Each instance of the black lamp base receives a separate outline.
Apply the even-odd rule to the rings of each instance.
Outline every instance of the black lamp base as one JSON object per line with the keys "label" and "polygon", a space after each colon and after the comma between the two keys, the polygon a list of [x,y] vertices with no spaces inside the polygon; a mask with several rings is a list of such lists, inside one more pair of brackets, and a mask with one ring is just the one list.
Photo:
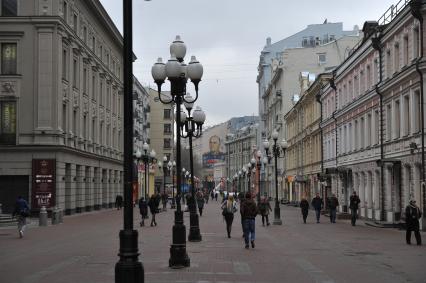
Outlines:
{"label": "black lamp base", "polygon": [[129,282],[130,283],[144,283],[144,269],[142,263],[137,260],[139,255],[137,246],[138,236],[138,232],[135,230],[121,230],[119,234],[120,244],[120,249],[119,253],[120,259],[115,266],[115,283]]}
{"label": "black lamp base", "polygon": [[202,241],[202,238],[199,227],[199,217],[197,213],[195,212],[191,212],[190,215],[190,228],[189,232],[188,241],[193,242],[198,242]]}
{"label": "black lamp base", "polygon": [[280,217],[280,207],[276,205],[274,209],[274,216],[273,225],[282,225],[282,221]]}
{"label": "black lamp base", "polygon": [[170,248],[170,252],[169,267],[177,269],[179,268],[190,267],[190,260],[186,251],[186,228],[183,222],[183,211],[175,211],[175,223],[173,227],[172,238],[172,244]]}

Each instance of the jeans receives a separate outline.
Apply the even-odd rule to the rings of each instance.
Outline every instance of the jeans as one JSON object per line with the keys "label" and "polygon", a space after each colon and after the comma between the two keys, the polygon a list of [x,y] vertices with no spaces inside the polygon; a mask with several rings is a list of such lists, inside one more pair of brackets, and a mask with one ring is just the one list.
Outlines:
{"label": "jeans", "polygon": [[356,221],[357,217],[357,209],[351,208],[351,216],[352,214],[351,218],[351,222],[352,226],[355,226]]}
{"label": "jeans", "polygon": [[331,207],[330,209],[330,221],[331,223],[335,223],[336,219],[336,208],[332,209]]}
{"label": "jeans", "polygon": [[226,226],[228,238],[229,237],[231,236],[232,222],[233,224],[234,215],[232,214],[228,214],[226,215],[225,216]]}
{"label": "jeans", "polygon": [[321,210],[316,210],[318,209],[315,210],[317,223],[319,223],[320,218],[320,214]]}
{"label": "jeans", "polygon": [[18,217],[18,232],[22,231],[23,233],[26,227],[26,217],[24,217],[20,215]]}
{"label": "jeans", "polygon": [[262,213],[262,224],[264,227],[265,223],[265,218],[266,220],[267,225],[269,225],[269,218],[268,214],[263,215]]}
{"label": "jeans", "polygon": [[252,241],[256,240],[255,239],[255,219],[245,219],[244,222],[244,228],[245,244],[247,245],[249,244],[249,240]]}

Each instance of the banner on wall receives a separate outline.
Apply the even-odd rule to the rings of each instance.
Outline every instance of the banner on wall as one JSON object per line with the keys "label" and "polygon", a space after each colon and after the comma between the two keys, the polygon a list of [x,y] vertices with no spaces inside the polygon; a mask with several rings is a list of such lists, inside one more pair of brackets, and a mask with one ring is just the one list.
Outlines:
{"label": "banner on wall", "polygon": [[56,190],[55,185],[55,177],[56,159],[32,159],[32,190],[31,197],[32,209],[39,209],[44,205],[47,209],[55,207],[55,194]]}

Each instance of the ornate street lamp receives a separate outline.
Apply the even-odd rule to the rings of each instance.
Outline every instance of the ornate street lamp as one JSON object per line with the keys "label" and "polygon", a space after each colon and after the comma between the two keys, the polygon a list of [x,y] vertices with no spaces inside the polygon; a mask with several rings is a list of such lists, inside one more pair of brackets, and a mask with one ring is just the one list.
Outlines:
{"label": "ornate street lamp", "polygon": [[171,209],[175,209],[176,207],[175,203],[174,190],[175,189],[174,174],[176,165],[175,161],[171,161],[170,159],[167,166],[170,173],[171,171],[172,181],[172,198]]}
{"label": "ornate street lamp", "polygon": [[[192,103],[193,99],[188,93],[185,97],[185,100],[190,102],[184,102],[184,105],[188,113],[188,114],[181,110],[181,126],[180,124],[181,136],[184,138],[188,138],[189,142],[190,166],[191,172],[194,172],[193,157],[193,148],[192,139],[200,137],[202,133],[202,125],[204,124],[206,116],[204,112],[197,106],[194,111],[191,117],[191,112],[194,103]],[[191,197],[188,206],[190,213],[190,228],[188,237],[188,241],[197,242],[201,241],[202,239],[199,226],[199,218],[197,213],[195,197],[194,177],[191,173]]]}
{"label": "ornate street lamp", "polygon": [[[187,67],[183,62],[186,52],[186,47],[180,36],[176,36],[175,41],[171,44],[170,49],[171,57],[165,65],[160,57],[152,68],[152,75],[158,87],[158,96],[160,101],[165,104],[175,103],[176,107],[176,128],[178,129],[176,135],[176,144],[177,184],[177,199],[181,198],[181,182],[180,178],[181,164],[181,137],[179,129],[180,127],[180,111],[182,102],[192,103],[196,101],[198,97],[198,86],[203,74],[203,67],[193,55]],[[173,242],[170,249],[170,253],[169,266],[173,268],[181,268],[190,266],[190,260],[186,251],[186,231],[183,219],[183,213],[181,209],[180,201],[177,201],[177,209],[175,212],[175,222],[173,228]],[[188,77],[195,86],[196,96],[193,101],[186,101],[184,97],[186,93],[186,85]],[[161,93],[161,87],[167,77],[171,84],[171,97],[167,100],[163,100]]]}
{"label": "ornate street lamp", "polygon": [[[163,197],[166,197],[166,178],[168,167],[169,169],[168,163],[167,156],[164,156],[163,159]],[[165,212],[167,209],[167,198],[166,201],[166,206],[165,204],[163,208]],[[161,162],[159,162],[159,167],[161,170]]]}
{"label": "ornate street lamp", "polygon": [[[281,142],[279,147],[277,144],[277,142],[279,135],[279,134],[275,129],[272,134],[272,137],[274,142],[272,150],[272,153],[274,157],[275,175],[275,200],[274,215],[274,219],[273,224],[276,225],[282,225],[282,221],[280,217],[280,208],[278,196],[278,171],[277,162],[278,156],[279,158],[281,154],[281,152],[283,157],[285,156],[285,152],[288,146],[287,142],[284,138]],[[264,143],[264,147],[266,152],[266,154],[269,158],[268,151],[269,153],[269,141],[266,147],[265,144],[266,140]]]}
{"label": "ornate street lamp", "polygon": [[156,155],[155,151],[153,150],[148,154],[149,149],[149,145],[145,142],[142,148],[144,152],[143,154],[138,150],[136,153],[136,157],[138,161],[138,163],[141,158],[144,164],[144,171],[145,182],[144,195],[146,200],[148,200],[149,196],[148,185],[148,180],[147,173],[149,173],[149,166],[154,163]]}
{"label": "ornate street lamp", "polygon": [[259,205],[260,203],[261,188],[260,177],[262,162],[262,154],[260,150],[258,150],[256,154],[257,160],[257,164],[256,162],[257,168],[258,178],[257,183],[258,181],[258,186],[257,199]]}
{"label": "ornate street lamp", "polygon": [[243,181],[243,191],[246,192],[246,183],[245,176],[246,178],[247,169],[245,165],[244,165],[242,169]]}

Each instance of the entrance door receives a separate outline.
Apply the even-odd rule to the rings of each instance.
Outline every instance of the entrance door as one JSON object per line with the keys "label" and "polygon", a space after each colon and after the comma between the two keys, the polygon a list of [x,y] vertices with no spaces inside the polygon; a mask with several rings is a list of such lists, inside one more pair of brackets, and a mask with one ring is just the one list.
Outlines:
{"label": "entrance door", "polygon": [[2,205],[2,209],[3,213],[13,213],[15,203],[18,196],[22,196],[28,203],[30,206],[31,202],[29,196],[29,176],[5,175],[0,177],[0,202]]}

